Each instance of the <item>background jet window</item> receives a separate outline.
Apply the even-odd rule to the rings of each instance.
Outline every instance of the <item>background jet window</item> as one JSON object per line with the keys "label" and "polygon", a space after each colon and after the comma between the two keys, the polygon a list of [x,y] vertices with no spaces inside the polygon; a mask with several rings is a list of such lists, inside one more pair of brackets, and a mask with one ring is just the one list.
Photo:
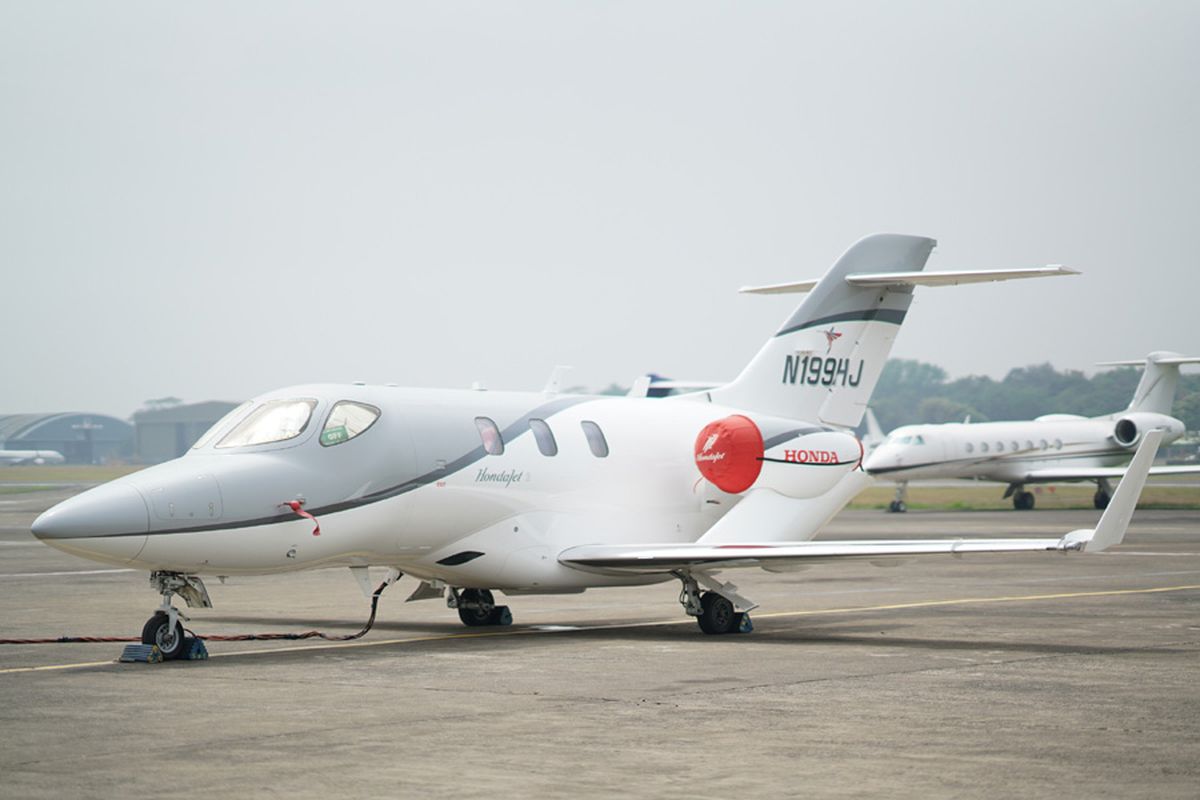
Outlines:
{"label": "background jet window", "polygon": [[1043,440],[1040,440],[1040,449],[1043,450],[1047,450],[1049,446],[1047,441],[1045,439],[1041,439]]}
{"label": "background jet window", "polygon": [[1031,451],[1034,449],[1034,445],[1032,441],[1028,440],[1027,439],[1026,445],[1026,449]]}
{"label": "background jet window", "polygon": [[989,448],[988,444],[985,442],[980,444],[981,452],[985,453],[989,452]]}
{"label": "background jet window", "polygon": [[914,441],[915,445],[924,445],[925,443],[922,435],[916,435]]}
{"label": "background jet window", "polygon": [[535,438],[538,448],[542,455],[547,456],[556,456],[558,451],[556,442],[553,434],[547,423],[543,420],[539,419],[531,419],[529,424]]}
{"label": "background jet window", "polygon": [[246,401],[228,413],[210,427],[192,447],[192,449],[199,449],[205,447],[220,433],[231,425],[235,420],[243,415],[253,405],[253,401]]}
{"label": "background jet window", "polygon": [[504,443],[500,432],[495,422],[489,418],[485,417],[475,417],[475,423],[479,431],[484,448],[487,453],[493,455],[501,455],[504,451]]}
{"label": "background jet window", "polygon": [[340,401],[334,405],[319,438],[322,446],[332,446],[348,441],[366,431],[380,417],[380,410],[372,406],[351,401]]}
{"label": "background jet window", "polygon": [[973,453],[974,449],[974,448],[973,444],[968,442],[965,446],[965,449],[968,454]]}
{"label": "background jet window", "polygon": [[305,430],[317,401],[310,399],[272,400],[257,408],[215,445],[218,449],[261,444],[283,441],[297,437]]}
{"label": "background jet window", "polygon": [[593,455],[599,458],[603,458],[609,456],[609,449],[604,435],[598,424],[592,421],[581,421],[581,426],[584,432]]}
{"label": "background jet window", "polygon": [[1013,441],[1012,443],[1011,441],[1011,449],[1015,452],[1019,450],[1019,444],[1017,441]]}
{"label": "background jet window", "polygon": [[1003,452],[1004,450],[1004,443],[1000,441],[999,440],[996,444],[996,451],[999,452]]}
{"label": "background jet window", "polygon": [[1053,442],[1056,450],[1061,450],[1063,446],[1061,439],[1057,439]]}

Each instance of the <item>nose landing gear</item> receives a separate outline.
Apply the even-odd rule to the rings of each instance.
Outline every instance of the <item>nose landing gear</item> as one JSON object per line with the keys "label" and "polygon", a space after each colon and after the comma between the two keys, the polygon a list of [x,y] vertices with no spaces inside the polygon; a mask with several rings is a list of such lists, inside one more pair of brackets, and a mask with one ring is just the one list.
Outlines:
{"label": "nose landing gear", "polygon": [[162,605],[143,627],[141,638],[143,644],[157,645],[165,660],[180,659],[185,653],[185,636],[181,620],[188,619],[171,604],[172,596],[176,594],[182,596],[189,607],[211,608],[212,604],[203,582],[197,577],[168,572],[151,572],[150,583],[162,597]]}

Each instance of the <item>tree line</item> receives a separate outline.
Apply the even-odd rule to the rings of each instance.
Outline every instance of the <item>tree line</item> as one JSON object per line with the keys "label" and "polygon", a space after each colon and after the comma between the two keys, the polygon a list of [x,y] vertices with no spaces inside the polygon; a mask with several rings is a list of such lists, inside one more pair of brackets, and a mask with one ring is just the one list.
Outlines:
{"label": "tree line", "polygon": [[[1050,363],[1014,368],[1000,381],[984,376],[968,376],[949,381],[945,370],[935,365],[915,360],[891,359],[886,364],[872,398],[871,406],[885,433],[903,424],[962,422],[968,415],[972,422],[1031,419],[1051,412],[1096,416],[1124,410],[1128,405],[1143,372],[1139,366],[1103,370],[1090,377],[1077,370],[1058,371]],[[1181,374],[1172,412],[1191,431],[1200,430],[1200,375]]]}

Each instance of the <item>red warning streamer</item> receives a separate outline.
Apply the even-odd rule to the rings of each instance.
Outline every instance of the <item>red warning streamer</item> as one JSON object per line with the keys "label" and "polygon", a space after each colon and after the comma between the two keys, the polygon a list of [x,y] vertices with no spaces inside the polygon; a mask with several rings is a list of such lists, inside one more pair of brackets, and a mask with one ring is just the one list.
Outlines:
{"label": "red warning streamer", "polygon": [[281,505],[289,507],[293,512],[299,516],[313,521],[315,527],[312,532],[312,536],[319,536],[321,532],[319,522],[314,516],[302,508],[303,504],[303,500],[287,501]]}

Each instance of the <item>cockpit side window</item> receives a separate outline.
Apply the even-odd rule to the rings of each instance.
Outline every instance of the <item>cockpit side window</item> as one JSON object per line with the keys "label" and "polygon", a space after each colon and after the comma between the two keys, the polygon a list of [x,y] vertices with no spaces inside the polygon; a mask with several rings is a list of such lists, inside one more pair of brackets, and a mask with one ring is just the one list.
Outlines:
{"label": "cockpit side window", "polygon": [[200,449],[210,444],[215,437],[226,429],[237,419],[246,413],[253,404],[253,401],[246,401],[225,415],[208,429],[192,447],[191,449]]}
{"label": "cockpit side window", "polygon": [[338,401],[331,411],[319,438],[321,445],[331,446],[343,443],[360,435],[373,425],[380,415],[380,410],[373,406],[352,401]]}
{"label": "cockpit side window", "polygon": [[260,406],[222,438],[216,446],[219,449],[270,443],[288,440],[299,436],[307,427],[317,400],[309,399],[289,399],[269,401]]}
{"label": "cockpit side window", "polygon": [[925,443],[923,436],[917,434],[914,438],[914,444],[919,445],[924,445]]}

